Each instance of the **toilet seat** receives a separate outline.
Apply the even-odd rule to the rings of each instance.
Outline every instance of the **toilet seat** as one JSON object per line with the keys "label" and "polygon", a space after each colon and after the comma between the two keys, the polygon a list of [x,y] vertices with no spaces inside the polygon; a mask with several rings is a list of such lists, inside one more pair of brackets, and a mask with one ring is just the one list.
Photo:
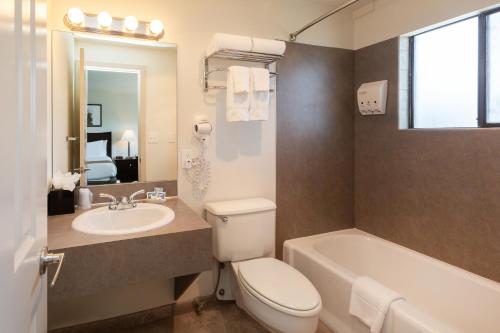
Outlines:
{"label": "toilet seat", "polygon": [[310,281],[301,273],[294,268],[279,260],[272,258],[259,258],[238,263],[238,277],[242,286],[249,293],[263,303],[281,312],[289,314],[298,317],[308,317],[317,315],[321,309],[321,299],[319,294]]}

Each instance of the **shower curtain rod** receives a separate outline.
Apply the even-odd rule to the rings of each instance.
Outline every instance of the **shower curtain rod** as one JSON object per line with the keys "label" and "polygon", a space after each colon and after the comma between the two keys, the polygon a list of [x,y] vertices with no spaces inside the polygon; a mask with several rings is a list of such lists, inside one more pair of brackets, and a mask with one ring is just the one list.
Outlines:
{"label": "shower curtain rod", "polygon": [[311,22],[300,29],[292,33],[290,33],[289,37],[290,41],[296,41],[297,36],[299,35],[306,30],[327,18],[332,15],[352,5],[361,0],[352,0],[331,11],[323,15],[312,21]]}

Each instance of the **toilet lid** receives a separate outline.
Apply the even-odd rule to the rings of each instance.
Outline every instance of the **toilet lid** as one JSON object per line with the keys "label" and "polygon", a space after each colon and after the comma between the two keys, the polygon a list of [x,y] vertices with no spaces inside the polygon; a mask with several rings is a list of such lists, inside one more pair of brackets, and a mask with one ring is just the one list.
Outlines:
{"label": "toilet lid", "polygon": [[294,310],[303,311],[311,310],[319,306],[321,301],[318,292],[308,279],[301,273],[294,268],[279,260],[272,258],[259,258],[240,263],[238,273],[240,277],[251,289],[272,302],[284,307]]}

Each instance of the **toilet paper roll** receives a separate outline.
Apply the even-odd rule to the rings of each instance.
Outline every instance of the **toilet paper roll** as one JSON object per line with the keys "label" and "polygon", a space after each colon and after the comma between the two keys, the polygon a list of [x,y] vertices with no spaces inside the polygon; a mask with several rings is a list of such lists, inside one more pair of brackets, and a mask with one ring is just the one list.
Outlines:
{"label": "toilet paper roll", "polygon": [[196,134],[201,135],[209,135],[212,131],[212,126],[211,124],[207,122],[208,123],[199,123],[194,125],[194,130]]}

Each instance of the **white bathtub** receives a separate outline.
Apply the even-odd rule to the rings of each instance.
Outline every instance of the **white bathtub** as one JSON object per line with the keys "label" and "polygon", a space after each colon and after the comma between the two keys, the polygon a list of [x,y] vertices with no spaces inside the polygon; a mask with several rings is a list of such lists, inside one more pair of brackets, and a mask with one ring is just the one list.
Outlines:
{"label": "white bathtub", "polygon": [[440,332],[500,333],[500,284],[401,246],[356,229],[350,229],[286,241],[284,245],[284,260],[306,275],[316,287],[322,297],[323,305],[321,320],[336,333],[352,332],[363,333],[370,330],[348,312],[351,288],[354,280],[359,276],[368,276],[401,294],[406,300],[397,301],[392,304],[383,327],[383,333]]}

